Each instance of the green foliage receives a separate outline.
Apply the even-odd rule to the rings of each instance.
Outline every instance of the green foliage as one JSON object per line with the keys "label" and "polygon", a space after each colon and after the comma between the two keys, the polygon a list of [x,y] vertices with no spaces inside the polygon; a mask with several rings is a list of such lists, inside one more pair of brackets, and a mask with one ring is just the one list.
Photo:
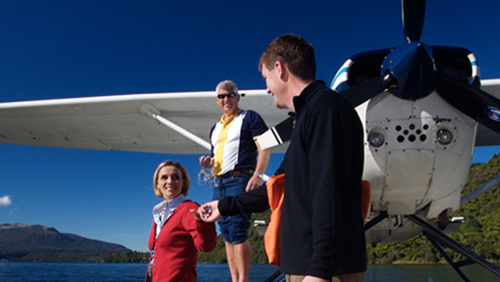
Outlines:
{"label": "green foliage", "polygon": [[149,253],[145,253],[137,252],[133,251],[135,252],[122,252],[110,254],[106,256],[101,260],[104,262],[125,263],[147,263],[149,260]]}
{"label": "green foliage", "polygon": [[[500,187],[498,185],[484,194],[473,200],[451,215],[454,216],[464,216],[466,220],[457,233],[448,235],[473,251],[491,261],[500,261]],[[416,263],[436,263],[445,261],[442,256],[424,236],[420,235],[404,242],[385,244],[367,244],[367,256],[369,264],[388,264],[397,262]],[[149,253],[129,252],[123,252],[110,254],[88,253],[70,253],[66,252],[56,253],[26,253],[18,252],[16,253],[3,254],[3,258],[12,261],[97,262],[133,262],[144,263],[149,260]],[[467,181],[462,193],[466,195],[500,174],[500,155],[495,155],[487,164],[473,164]],[[267,263],[263,240],[263,236],[259,235],[252,225],[249,229],[249,240],[252,250],[252,263]],[[199,252],[198,263],[226,263],[225,245],[220,234],[216,248],[211,252]],[[270,210],[265,212],[252,215],[251,221],[264,219],[269,222]],[[447,249],[449,253],[455,261],[462,259],[459,254]]]}
{"label": "green foliage", "polygon": [[217,245],[216,247],[213,251],[209,252],[198,252],[198,262],[203,263],[227,263],[225,249],[225,244],[222,238],[222,234],[218,236]]}
{"label": "green foliage", "polygon": [[[500,187],[497,185],[484,194],[473,200],[450,216],[463,216],[466,220],[457,233],[448,235],[479,255],[489,260],[498,262],[500,259]],[[444,258],[441,255],[422,234],[405,242],[386,244],[381,243],[372,245],[367,245],[367,252],[368,262],[372,264],[385,264],[397,262],[426,263],[432,263],[443,262]],[[500,174],[500,155],[496,155],[485,164],[472,164],[469,176],[465,186],[462,192],[463,197],[467,195]],[[455,261],[465,259],[458,254],[449,249],[445,249]]]}
{"label": "green foliage", "polygon": [[[249,241],[252,247],[252,263],[259,263],[264,264],[268,263],[267,256],[265,252],[264,241],[264,236],[259,235],[255,227],[254,228],[253,224],[249,229]],[[269,223],[270,214],[271,214],[270,210],[260,213],[254,214],[251,219],[252,224],[254,220],[264,220]]]}
{"label": "green foliage", "polygon": [[[264,264],[268,262],[264,247],[263,236],[259,235],[253,225],[254,220],[264,220],[269,221],[270,210],[252,215],[251,220],[252,225],[250,227],[248,231],[250,246],[251,244],[252,258],[252,263],[259,263]],[[218,240],[217,247],[211,252],[205,253],[203,252],[199,252],[198,257],[198,262],[203,263],[227,263],[225,248],[225,245],[221,235],[219,235]]]}

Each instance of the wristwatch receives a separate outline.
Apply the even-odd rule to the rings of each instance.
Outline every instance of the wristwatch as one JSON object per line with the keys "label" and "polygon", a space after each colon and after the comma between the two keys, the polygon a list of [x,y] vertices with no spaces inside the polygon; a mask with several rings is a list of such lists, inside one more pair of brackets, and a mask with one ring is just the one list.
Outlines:
{"label": "wristwatch", "polygon": [[256,172],[254,172],[253,175],[258,176],[262,181],[264,177],[264,174]]}

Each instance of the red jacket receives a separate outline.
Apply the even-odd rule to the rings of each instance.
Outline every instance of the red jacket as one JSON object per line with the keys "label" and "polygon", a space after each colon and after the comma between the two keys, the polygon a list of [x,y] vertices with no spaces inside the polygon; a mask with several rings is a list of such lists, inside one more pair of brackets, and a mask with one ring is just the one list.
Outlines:
{"label": "red jacket", "polygon": [[199,204],[189,201],[185,201],[176,208],[169,219],[165,223],[158,237],[155,240],[156,223],[153,221],[148,243],[149,250],[155,249],[152,271],[153,282],[160,281],[196,281],[197,276],[196,272],[197,254],[198,250],[205,252],[211,251],[215,248],[217,241],[216,229],[214,223],[205,223],[201,221],[196,221],[190,209],[198,210]]}

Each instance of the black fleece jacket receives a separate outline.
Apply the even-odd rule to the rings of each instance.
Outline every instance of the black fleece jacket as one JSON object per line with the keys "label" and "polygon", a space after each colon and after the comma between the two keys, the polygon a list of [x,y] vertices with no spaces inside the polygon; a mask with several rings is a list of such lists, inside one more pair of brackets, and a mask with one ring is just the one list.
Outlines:
{"label": "black fleece jacket", "polygon": [[[295,114],[295,123],[290,143],[280,169],[285,171],[285,195],[282,212],[281,233],[281,269],[283,273],[295,275],[310,275],[329,280],[335,275],[366,271],[366,258],[365,241],[361,211],[361,182],[363,166],[363,131],[358,115],[350,104],[340,95],[326,87],[322,81],[316,81],[305,88],[300,95],[294,98]],[[226,215],[242,212],[258,212],[268,208],[267,193],[264,185],[252,192],[236,197],[223,198],[218,205],[221,214]]]}

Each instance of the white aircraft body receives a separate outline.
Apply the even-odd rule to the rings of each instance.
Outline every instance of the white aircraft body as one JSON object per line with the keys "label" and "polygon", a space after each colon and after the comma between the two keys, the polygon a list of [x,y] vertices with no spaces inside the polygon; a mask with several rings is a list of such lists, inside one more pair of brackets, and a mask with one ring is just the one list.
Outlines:
{"label": "white aircraft body", "polygon": [[466,182],[475,146],[500,145],[500,79],[480,81],[478,64],[473,53],[461,47],[429,46],[420,42],[425,10],[425,0],[402,0],[404,30],[406,44],[388,49],[371,51],[355,55],[343,64],[332,81],[331,87],[346,96],[356,108],[365,130],[365,164],[363,178],[370,183],[371,189],[369,221],[383,214],[388,216],[367,231],[367,242],[399,242],[410,238],[422,232],[422,227],[409,220],[405,220],[405,215],[416,215],[430,223],[439,223],[442,229],[448,225],[448,215],[470,199],[461,199],[461,193]]}
{"label": "white aircraft body", "polygon": [[[363,179],[369,181],[371,188],[371,213],[368,220],[377,216],[380,211],[388,212],[388,218],[367,231],[367,242],[399,242],[413,237],[422,232],[422,228],[409,221],[404,221],[402,216],[416,214],[432,223],[436,223],[440,215],[446,220],[451,212],[457,210],[461,205],[461,193],[465,185],[469,171],[475,144],[500,144],[497,137],[493,141],[486,138],[491,132],[484,128],[477,130],[478,123],[453,107],[434,92],[426,97],[415,101],[409,101],[398,98],[388,93],[383,93],[357,107],[358,116],[364,121],[365,135],[365,163]],[[482,88],[500,98],[500,80],[488,80],[481,83],[488,86]],[[382,136],[384,140],[373,140]],[[381,144],[372,144],[379,141]]]}

